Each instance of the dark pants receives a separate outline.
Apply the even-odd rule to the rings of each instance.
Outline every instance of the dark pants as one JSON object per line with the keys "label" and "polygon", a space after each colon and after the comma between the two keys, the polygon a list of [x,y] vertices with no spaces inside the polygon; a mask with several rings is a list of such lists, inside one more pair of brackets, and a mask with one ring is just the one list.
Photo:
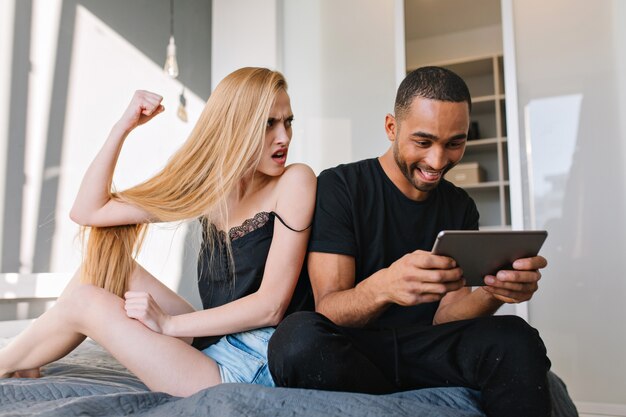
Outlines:
{"label": "dark pants", "polygon": [[525,417],[541,417],[550,415],[550,396],[548,391],[547,372],[550,366],[545,347],[536,330],[516,316],[494,316],[454,322],[441,325],[391,329],[362,329],[337,326],[321,314],[310,312],[299,312],[289,316],[280,324],[270,341],[268,352],[270,370],[277,386],[293,387],[380,394],[429,387],[445,387],[460,386],[480,390],[483,408],[488,416]]}

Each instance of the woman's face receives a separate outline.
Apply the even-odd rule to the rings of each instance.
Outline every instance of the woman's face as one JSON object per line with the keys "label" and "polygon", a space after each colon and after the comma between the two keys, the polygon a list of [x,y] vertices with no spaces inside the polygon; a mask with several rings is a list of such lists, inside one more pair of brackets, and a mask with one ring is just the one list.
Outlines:
{"label": "woman's face", "polygon": [[285,90],[281,89],[277,95],[274,103],[270,111],[266,126],[263,154],[257,169],[258,172],[271,176],[279,176],[284,172],[288,149],[292,135],[292,130],[291,126],[293,119],[293,115],[291,110],[289,97]]}

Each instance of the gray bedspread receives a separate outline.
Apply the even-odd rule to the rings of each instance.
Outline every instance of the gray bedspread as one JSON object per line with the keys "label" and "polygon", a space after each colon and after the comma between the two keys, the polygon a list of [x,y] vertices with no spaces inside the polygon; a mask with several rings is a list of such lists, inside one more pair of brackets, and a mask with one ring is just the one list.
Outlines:
{"label": "gray bedspread", "polygon": [[[462,388],[440,388],[416,390],[387,395],[372,395],[297,389],[271,388],[245,384],[225,384],[203,390],[188,398],[180,398],[149,390],[105,351],[91,341],[87,341],[68,357],[43,368],[44,377],[37,379],[10,379],[0,380],[0,416],[99,416],[103,415],[198,416],[232,417],[239,416],[271,417],[294,416],[326,417],[339,416],[343,417],[398,416],[429,417],[484,417],[479,405],[479,392]],[[555,417],[572,417],[578,416],[561,380],[552,373],[550,377]]]}

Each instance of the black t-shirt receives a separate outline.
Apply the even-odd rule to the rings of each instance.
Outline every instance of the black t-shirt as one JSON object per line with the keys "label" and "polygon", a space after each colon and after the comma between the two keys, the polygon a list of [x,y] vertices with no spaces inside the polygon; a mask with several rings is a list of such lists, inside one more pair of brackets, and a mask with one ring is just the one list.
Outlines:
{"label": "black t-shirt", "polygon": [[[355,282],[358,283],[381,269],[385,268],[404,255],[419,249],[430,251],[437,235],[440,230],[477,229],[479,216],[474,202],[465,191],[444,180],[431,192],[425,201],[415,201],[408,198],[397,188],[385,173],[377,158],[338,166],[324,171],[319,175],[316,206],[309,251],[349,255],[355,258]],[[411,324],[431,324],[439,302],[407,307],[392,305],[370,325],[378,327],[393,327]]]}

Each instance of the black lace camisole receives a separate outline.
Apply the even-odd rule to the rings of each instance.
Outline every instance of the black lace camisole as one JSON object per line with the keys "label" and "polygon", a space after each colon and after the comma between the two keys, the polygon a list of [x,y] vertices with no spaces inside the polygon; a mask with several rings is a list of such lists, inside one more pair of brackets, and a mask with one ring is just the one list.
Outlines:
{"label": "black lace camisole", "polygon": [[[241,226],[233,227],[228,231],[231,242],[232,253],[234,262],[234,274],[232,274],[225,243],[225,232],[216,230],[214,225],[210,225],[212,231],[217,233],[217,239],[212,249],[206,241],[206,231],[198,260],[198,283],[200,295],[204,309],[217,307],[256,292],[260,286],[273,236],[274,224],[276,217],[285,227],[298,232],[286,224],[275,212],[259,212],[252,218],[245,221]],[[309,281],[306,273],[301,273],[286,315],[296,311],[313,309],[313,299]],[[221,336],[195,337],[193,345],[199,349],[203,349],[218,341]]]}

